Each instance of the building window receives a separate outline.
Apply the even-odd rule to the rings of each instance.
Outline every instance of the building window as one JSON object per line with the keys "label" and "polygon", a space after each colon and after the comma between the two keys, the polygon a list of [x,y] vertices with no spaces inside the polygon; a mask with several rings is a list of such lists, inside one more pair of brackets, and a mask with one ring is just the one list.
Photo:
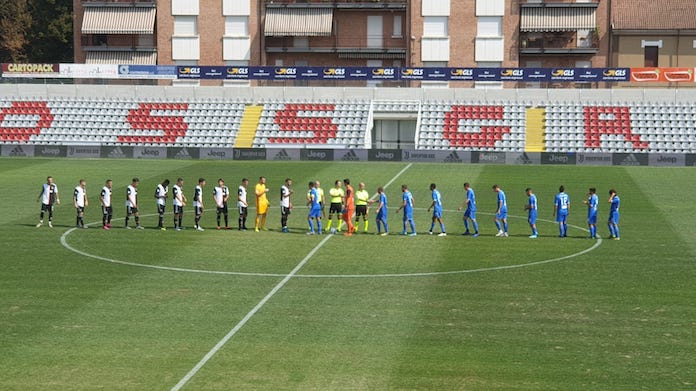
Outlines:
{"label": "building window", "polygon": [[225,19],[225,36],[232,37],[249,37],[248,20],[248,16],[226,16]]}
{"label": "building window", "polygon": [[448,37],[448,17],[432,16],[424,17],[423,34],[424,37]]}
{"label": "building window", "polygon": [[198,36],[197,25],[197,16],[174,16],[174,36]]}
{"label": "building window", "polygon": [[402,16],[400,15],[394,15],[393,20],[393,32],[392,37],[396,38],[400,38],[403,36],[402,29]]}
{"label": "building window", "polygon": [[657,46],[645,46],[644,51],[645,49],[644,56],[644,67],[657,67],[658,63],[659,47]]}
{"label": "building window", "polygon": [[502,37],[502,17],[494,17],[487,16],[483,17],[478,17],[478,28],[477,37]]}

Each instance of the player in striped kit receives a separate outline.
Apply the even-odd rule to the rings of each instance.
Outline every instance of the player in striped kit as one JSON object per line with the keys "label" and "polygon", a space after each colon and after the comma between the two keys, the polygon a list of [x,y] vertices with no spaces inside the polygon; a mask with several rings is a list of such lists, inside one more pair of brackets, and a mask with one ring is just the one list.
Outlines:
{"label": "player in striped kit", "polygon": [[194,210],[195,216],[195,229],[198,231],[205,231],[200,225],[200,220],[202,216],[204,208],[203,199],[203,192],[202,188],[204,187],[206,183],[204,178],[199,178],[198,183],[194,190],[193,201]]}
{"label": "player in striped kit", "polygon": [[213,198],[216,204],[217,208],[216,214],[217,224],[217,229],[220,230],[221,228],[221,216],[224,216],[225,229],[230,229],[228,219],[228,208],[229,190],[222,178],[218,178],[218,186],[215,187],[213,193]]}
{"label": "player in striped kit", "polygon": [[100,199],[102,210],[102,225],[103,229],[108,230],[111,228],[111,220],[113,215],[112,198],[112,179],[107,179],[104,186],[101,191],[100,195]]}
{"label": "player in striped kit", "polygon": [[37,200],[37,202],[41,201],[42,205],[41,204],[40,220],[36,227],[40,227],[43,225],[44,217],[44,213],[48,211],[48,226],[53,227],[52,223],[54,208],[56,204],[60,205],[60,200],[57,185],[55,184],[52,176],[48,176],[44,185],[43,183],[42,189]]}
{"label": "player in striped kit", "polygon": [[89,227],[84,224],[84,210],[87,205],[88,207],[88,200],[86,192],[86,181],[80,178],[78,186],[75,187],[73,199],[76,210],[76,228],[80,228],[84,229]]}

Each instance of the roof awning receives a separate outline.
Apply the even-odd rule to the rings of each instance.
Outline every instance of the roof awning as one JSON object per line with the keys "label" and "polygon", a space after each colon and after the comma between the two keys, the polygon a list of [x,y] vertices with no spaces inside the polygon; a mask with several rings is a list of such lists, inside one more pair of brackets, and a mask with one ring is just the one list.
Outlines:
{"label": "roof awning", "polygon": [[112,64],[135,65],[156,65],[157,61],[157,53],[153,51],[152,52],[146,51],[85,51],[86,57],[85,64]]}
{"label": "roof awning", "polygon": [[156,8],[152,7],[86,7],[84,11],[82,30],[82,34],[153,34],[155,21]]}
{"label": "roof awning", "polygon": [[268,8],[266,13],[265,26],[265,36],[327,36],[331,35],[332,31],[333,9],[329,8]]}
{"label": "roof awning", "polygon": [[525,32],[545,32],[586,30],[591,30],[597,28],[596,19],[596,6],[581,7],[521,7],[521,20],[520,31]]}

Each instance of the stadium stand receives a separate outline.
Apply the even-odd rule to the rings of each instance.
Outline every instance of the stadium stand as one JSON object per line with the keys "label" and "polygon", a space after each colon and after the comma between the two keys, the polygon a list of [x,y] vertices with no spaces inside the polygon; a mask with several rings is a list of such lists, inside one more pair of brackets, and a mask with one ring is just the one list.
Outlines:
{"label": "stadium stand", "polygon": [[568,98],[540,99],[529,99],[504,92],[495,97],[456,96],[457,92],[436,92],[442,95],[429,99],[421,92],[413,97],[388,98],[380,96],[343,91],[332,97],[323,89],[317,97],[310,92],[304,99],[299,91],[291,90],[278,94],[264,90],[264,96],[200,96],[170,93],[167,97],[110,95],[92,85],[98,96],[45,93],[41,97],[10,94],[0,95],[0,144],[221,147],[344,148],[370,148],[374,120],[391,118],[416,120],[415,148],[425,150],[451,150],[517,152],[613,152],[696,153],[696,105],[690,97],[679,99],[657,95],[637,100],[604,99],[600,96],[582,99],[566,94]]}

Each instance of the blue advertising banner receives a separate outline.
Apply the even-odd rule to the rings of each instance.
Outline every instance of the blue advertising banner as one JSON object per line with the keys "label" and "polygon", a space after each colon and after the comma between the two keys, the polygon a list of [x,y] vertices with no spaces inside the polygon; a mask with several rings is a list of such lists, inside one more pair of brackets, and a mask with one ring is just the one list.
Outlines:
{"label": "blue advertising banner", "polygon": [[500,68],[474,68],[473,72],[474,76],[474,81],[500,81]]}
{"label": "blue advertising banner", "polygon": [[575,68],[551,68],[551,81],[575,81]]}
{"label": "blue advertising banner", "polygon": [[449,68],[449,79],[456,81],[474,81],[474,68]]}
{"label": "blue advertising banner", "polygon": [[602,81],[630,81],[630,68],[599,68],[602,72]]}
{"label": "blue advertising banner", "polygon": [[201,79],[201,67],[195,66],[177,66],[177,79]]}
{"label": "blue advertising banner", "polygon": [[225,78],[229,80],[248,80],[250,71],[249,68],[249,67],[243,66],[239,67],[226,67]]}
{"label": "blue advertising banner", "polygon": [[525,69],[517,68],[504,68],[499,71],[501,81],[520,81],[524,80]]}
{"label": "blue advertising banner", "polygon": [[367,80],[390,81],[406,80],[425,81],[472,81],[483,82],[487,81],[520,82],[607,82],[630,81],[630,68],[464,68],[430,67],[314,67],[307,66],[291,67],[226,66],[162,66],[140,65],[119,65],[119,78],[201,79],[270,80],[276,81],[297,80]]}
{"label": "blue advertising banner", "polygon": [[177,67],[173,65],[118,65],[118,74],[119,78],[132,79],[177,79]]}
{"label": "blue advertising banner", "polygon": [[527,82],[546,82],[551,80],[551,69],[547,68],[525,68],[524,81]]}

